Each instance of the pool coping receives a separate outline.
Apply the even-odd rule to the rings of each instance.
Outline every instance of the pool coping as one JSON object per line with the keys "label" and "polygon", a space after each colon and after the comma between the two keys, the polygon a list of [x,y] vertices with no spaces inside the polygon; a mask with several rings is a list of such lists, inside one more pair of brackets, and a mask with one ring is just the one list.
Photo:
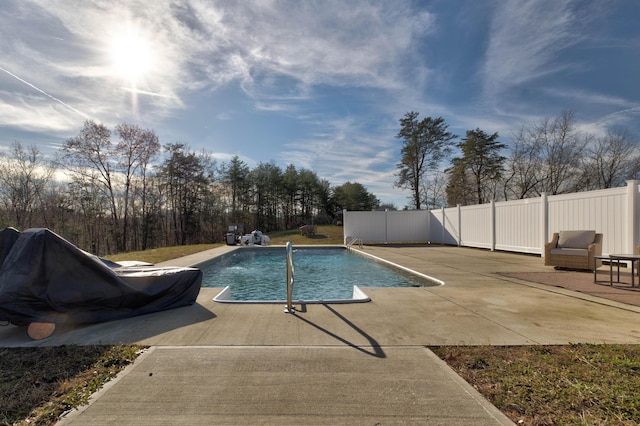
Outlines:
{"label": "pool coping", "polygon": [[[310,299],[312,300],[297,299],[292,301],[293,303],[298,305],[315,304],[336,304],[359,303],[363,303],[370,302],[372,299],[357,286],[353,285],[353,295],[351,299]],[[240,304],[286,304],[287,300],[237,300],[229,299],[230,286],[226,286],[222,291],[215,296],[212,300],[219,303]]]}

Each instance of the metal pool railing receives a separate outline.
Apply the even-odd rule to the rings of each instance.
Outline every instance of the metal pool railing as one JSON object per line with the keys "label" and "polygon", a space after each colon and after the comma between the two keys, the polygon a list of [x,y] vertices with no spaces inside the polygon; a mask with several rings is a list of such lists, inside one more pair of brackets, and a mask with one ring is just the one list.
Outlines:
{"label": "metal pool railing", "polygon": [[286,279],[287,291],[287,299],[285,308],[284,313],[295,313],[295,307],[293,306],[292,295],[294,280],[294,267],[292,253],[292,246],[291,242],[287,242],[286,247],[286,267],[287,275]]}
{"label": "metal pool railing", "polygon": [[347,249],[351,249],[354,244],[358,244],[359,248],[362,249],[363,247],[363,242],[361,238],[357,237],[353,237],[350,241],[347,242],[346,247]]}

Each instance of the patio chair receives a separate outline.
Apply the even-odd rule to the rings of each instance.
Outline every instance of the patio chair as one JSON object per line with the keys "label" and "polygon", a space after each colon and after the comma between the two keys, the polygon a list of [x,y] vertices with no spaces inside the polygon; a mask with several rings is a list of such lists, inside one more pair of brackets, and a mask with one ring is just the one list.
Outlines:
{"label": "patio chair", "polygon": [[576,231],[562,231],[553,234],[552,241],[545,244],[545,265],[560,268],[588,270],[593,270],[601,266],[601,260],[594,257],[602,255],[602,239],[603,235],[591,230],[580,230]]}

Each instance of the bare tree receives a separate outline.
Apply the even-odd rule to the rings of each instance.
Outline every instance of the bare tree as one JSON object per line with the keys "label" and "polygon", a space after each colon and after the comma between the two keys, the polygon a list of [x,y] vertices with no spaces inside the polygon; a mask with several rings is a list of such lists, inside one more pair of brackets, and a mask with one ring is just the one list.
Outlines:
{"label": "bare tree", "polygon": [[426,209],[436,209],[447,205],[447,194],[446,190],[447,184],[447,176],[445,172],[440,171],[436,171],[429,176],[424,185],[422,191],[423,197],[423,202]]}
{"label": "bare tree", "polygon": [[[25,149],[20,142],[15,142],[10,146],[9,155],[0,156],[0,196],[5,207],[12,212],[12,221],[14,226],[20,229],[31,226],[34,221],[34,214],[37,208],[42,207],[42,198],[47,184],[51,179],[55,171],[54,167],[42,158],[41,154],[35,144]],[[40,217],[40,222],[44,222],[44,217]]]}
{"label": "bare tree", "polygon": [[512,198],[521,199],[540,195],[541,184],[544,177],[543,172],[543,166],[540,141],[532,133],[532,129],[522,126],[518,133],[513,136],[514,143],[511,150],[511,155],[507,162],[504,184],[503,188],[505,201]]}
{"label": "bare tree", "polygon": [[117,252],[129,249],[129,240],[130,214],[132,203],[133,184],[140,175],[143,186],[145,185],[147,172],[151,161],[161,148],[158,139],[153,131],[141,129],[135,125],[121,124],[116,127],[115,133],[120,139],[115,145],[111,139],[112,133],[107,127],[89,120],[84,125],[78,136],[67,140],[62,148],[63,153],[62,162],[68,168],[76,182],[84,182],[84,186],[95,185],[107,199],[111,216],[111,232]]}
{"label": "bare tree", "polygon": [[574,191],[580,188],[579,178],[580,174],[580,159],[586,144],[585,140],[578,135],[575,129],[574,111],[564,111],[554,119],[544,119],[535,127],[537,136],[541,145],[541,151],[544,167],[544,178],[542,182],[542,192],[546,192],[552,195]]}
{"label": "bare tree", "polygon": [[589,183],[589,189],[601,189],[623,186],[626,180],[637,175],[640,168],[640,152],[637,140],[629,136],[626,131],[620,130],[609,131],[604,137],[594,139],[586,151],[587,155],[583,159],[584,163],[582,181]]}
{"label": "bare tree", "polygon": [[580,135],[575,128],[575,120],[573,111],[563,111],[557,118],[545,118],[534,124],[523,126],[514,137],[515,145],[508,163],[504,184],[505,199],[510,199],[509,195],[521,198],[547,193],[552,195],[585,189],[581,178],[581,159],[590,136]]}
{"label": "bare tree", "polygon": [[117,158],[117,171],[121,176],[124,182],[122,224],[122,245],[126,250],[129,239],[129,213],[132,209],[132,185],[136,176],[140,176],[142,185],[141,200],[144,215],[145,203],[147,194],[146,189],[146,179],[150,161],[160,152],[160,144],[158,138],[153,131],[140,129],[138,126],[127,124],[121,124],[116,127],[116,132],[119,136],[120,140],[115,147],[114,153]]}
{"label": "bare tree", "polygon": [[98,254],[112,252],[114,248],[111,240],[105,237],[109,229],[105,226],[109,219],[106,207],[110,204],[102,188],[97,174],[90,178],[84,175],[82,179],[75,179],[67,184],[67,189],[64,195],[68,203],[69,212],[75,220],[67,224],[61,223],[65,228],[65,237],[72,239],[80,246],[84,247],[92,253]]}
{"label": "bare tree", "polygon": [[111,139],[111,131],[104,125],[98,124],[91,120],[87,120],[78,136],[68,139],[62,147],[62,163],[68,170],[76,182],[98,183],[96,188],[106,197],[111,215],[111,232],[117,251],[124,251],[124,246],[119,225],[121,218],[116,177],[117,164],[113,154],[113,145]]}

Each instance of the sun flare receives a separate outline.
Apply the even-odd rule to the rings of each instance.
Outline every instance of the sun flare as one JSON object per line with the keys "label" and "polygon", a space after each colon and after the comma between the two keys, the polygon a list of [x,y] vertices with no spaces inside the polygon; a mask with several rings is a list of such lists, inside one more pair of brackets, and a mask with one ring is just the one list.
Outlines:
{"label": "sun flare", "polygon": [[154,68],[154,61],[153,48],[151,42],[135,32],[130,31],[118,35],[112,39],[111,48],[111,56],[112,64],[115,75],[128,80],[134,86],[139,79],[149,73]]}

